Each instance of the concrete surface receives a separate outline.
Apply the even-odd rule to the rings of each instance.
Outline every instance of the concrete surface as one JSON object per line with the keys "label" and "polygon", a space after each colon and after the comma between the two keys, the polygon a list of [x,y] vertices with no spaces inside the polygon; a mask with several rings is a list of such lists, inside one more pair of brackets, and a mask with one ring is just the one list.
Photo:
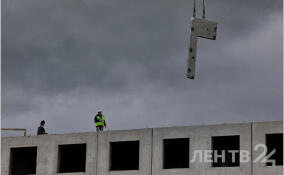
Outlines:
{"label": "concrete surface", "polygon": [[219,136],[240,135],[240,149],[246,150],[250,150],[250,142],[251,138],[250,129],[250,124],[228,124],[224,125],[199,126],[185,127],[163,128],[154,129],[153,140],[153,174],[166,175],[186,175],[190,174],[215,175],[227,174],[240,175],[249,175],[251,170],[250,169],[250,163],[240,164],[240,167],[226,167],[222,168],[216,167],[211,167],[211,162],[198,161],[194,161],[190,162],[189,168],[181,169],[163,169],[162,165],[163,163],[163,150],[161,149],[163,146],[163,139],[174,138],[190,138],[190,160],[193,160],[194,154],[194,150],[211,150],[211,140],[212,136]]}
{"label": "concrete surface", "polygon": [[[253,135],[252,145],[253,149],[257,144],[265,144],[265,134],[282,133],[283,133],[283,123],[281,122],[260,122],[256,123],[253,123],[252,128],[252,137]],[[252,175],[269,175],[267,174],[274,175],[283,175],[283,166],[266,166],[266,164],[265,163],[257,162],[255,163],[253,163],[253,170]],[[253,150],[252,160],[253,159],[254,160],[264,151],[261,149],[257,149],[259,150]]]}
{"label": "concrete surface", "polygon": [[[2,138],[1,149],[2,153],[1,170],[1,175],[9,175],[10,153],[10,148],[22,147],[37,146],[37,163],[36,174],[41,175],[53,175],[57,174],[74,175],[186,175],[190,174],[197,175],[226,175],[230,174],[237,175],[266,175],[270,174],[277,175],[283,174],[283,166],[279,166],[269,167],[262,163],[240,163],[240,167],[211,167],[211,163],[207,163],[195,161],[189,163],[189,168],[177,169],[163,169],[163,139],[174,138],[190,138],[189,155],[191,161],[195,150],[211,150],[211,144],[212,136],[219,136],[240,135],[240,150],[247,150],[251,153],[252,149],[256,144],[265,143],[265,134],[272,133],[283,133],[283,125],[281,120],[275,122],[266,122],[250,123],[195,126],[177,127],[132,130],[114,131],[102,132],[98,134],[94,132],[87,133],[65,134],[59,134],[36,136],[26,136]],[[110,171],[109,168],[109,148],[110,142],[119,141],[133,141],[138,139],[140,143],[139,158],[139,170],[119,171]],[[86,162],[86,172],[78,173],[57,173],[58,145],[67,144],[75,144],[78,143],[87,143]],[[253,160],[259,155],[259,151],[253,151],[250,155]]]}
{"label": "concrete surface", "polygon": [[65,175],[74,174],[79,175],[81,174],[88,175],[95,174],[92,172],[96,172],[96,163],[97,151],[93,151],[97,149],[97,133],[77,133],[75,134],[58,134],[50,135],[32,136],[10,137],[1,139],[1,159],[2,157],[1,166],[2,164],[1,171],[1,175],[9,175],[10,150],[11,148],[20,147],[24,147],[37,146],[37,162],[36,175],[46,175],[63,174],[63,173],[57,173],[58,146],[64,144],[70,144],[85,143],[87,144],[86,157],[86,173],[64,173]]}
{"label": "concrete surface", "polygon": [[[151,175],[151,161],[152,139],[152,129],[144,129],[140,130],[133,130],[115,131],[111,131],[103,132],[99,133],[98,152],[98,169],[97,174],[108,175]],[[139,170],[117,171],[109,171],[109,160],[110,154],[109,156],[110,151],[109,150],[110,142],[123,141],[136,141],[134,140],[139,140],[140,144],[139,157]]]}
{"label": "concrete surface", "polygon": [[193,17],[192,16],[191,21],[190,41],[187,62],[187,78],[192,79],[194,79],[195,75],[195,70],[197,47],[197,37],[205,38],[208,39],[212,40],[216,40],[217,28],[217,23],[212,21],[209,21],[205,19],[201,19]]}

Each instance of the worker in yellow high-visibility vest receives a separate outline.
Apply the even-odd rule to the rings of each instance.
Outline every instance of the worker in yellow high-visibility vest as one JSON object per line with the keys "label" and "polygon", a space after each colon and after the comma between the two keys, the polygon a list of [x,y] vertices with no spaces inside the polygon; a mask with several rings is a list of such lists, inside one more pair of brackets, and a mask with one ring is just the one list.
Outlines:
{"label": "worker in yellow high-visibility vest", "polygon": [[96,125],[96,130],[97,132],[102,131],[103,131],[104,127],[106,128],[106,124],[104,115],[102,115],[102,111],[100,110],[99,109],[98,114],[94,117],[95,127]]}

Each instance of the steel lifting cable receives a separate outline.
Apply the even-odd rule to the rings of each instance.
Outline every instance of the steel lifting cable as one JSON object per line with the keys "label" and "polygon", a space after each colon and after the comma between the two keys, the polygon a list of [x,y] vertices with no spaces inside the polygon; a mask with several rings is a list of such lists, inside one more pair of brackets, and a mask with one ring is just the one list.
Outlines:
{"label": "steel lifting cable", "polygon": [[195,1],[196,0],[194,0],[194,4],[193,13],[193,17],[197,16],[196,15],[196,14]]}
{"label": "steel lifting cable", "polygon": [[203,0],[203,14],[202,18],[205,19],[205,2],[204,1],[206,0]]}
{"label": "steel lifting cable", "polygon": [[[194,0],[194,4],[193,13],[193,17],[196,17],[196,5],[195,0]],[[203,0],[203,14],[202,18],[205,19],[205,0]]]}

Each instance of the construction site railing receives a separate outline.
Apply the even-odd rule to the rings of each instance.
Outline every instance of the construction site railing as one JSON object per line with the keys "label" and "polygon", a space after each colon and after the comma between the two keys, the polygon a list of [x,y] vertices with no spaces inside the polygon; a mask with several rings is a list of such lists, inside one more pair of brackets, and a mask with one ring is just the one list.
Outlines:
{"label": "construction site railing", "polygon": [[1,130],[12,131],[23,131],[24,132],[24,136],[26,136],[27,130],[28,129],[22,128],[1,128]]}

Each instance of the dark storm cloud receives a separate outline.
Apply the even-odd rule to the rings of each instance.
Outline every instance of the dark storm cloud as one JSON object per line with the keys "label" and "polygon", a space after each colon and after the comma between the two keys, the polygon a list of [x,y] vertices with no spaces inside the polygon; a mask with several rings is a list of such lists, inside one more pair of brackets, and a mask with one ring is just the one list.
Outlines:
{"label": "dark storm cloud", "polygon": [[[255,0],[245,1],[222,0],[206,2],[206,17],[218,22],[217,41],[199,39],[197,53],[197,75],[195,80],[187,80],[185,76],[190,17],[192,13],[192,2],[184,0],[161,0],[149,1],[119,0],[95,1],[91,0],[77,1],[64,0],[58,1],[10,0],[2,3],[2,125],[9,127],[26,127],[33,130],[41,119],[45,119],[53,132],[70,132],[92,130],[92,116],[99,107],[104,109],[111,129],[150,127],[247,121],[256,120],[281,120],[282,114],[282,1]],[[198,14],[201,18],[201,2],[197,1]]]}

